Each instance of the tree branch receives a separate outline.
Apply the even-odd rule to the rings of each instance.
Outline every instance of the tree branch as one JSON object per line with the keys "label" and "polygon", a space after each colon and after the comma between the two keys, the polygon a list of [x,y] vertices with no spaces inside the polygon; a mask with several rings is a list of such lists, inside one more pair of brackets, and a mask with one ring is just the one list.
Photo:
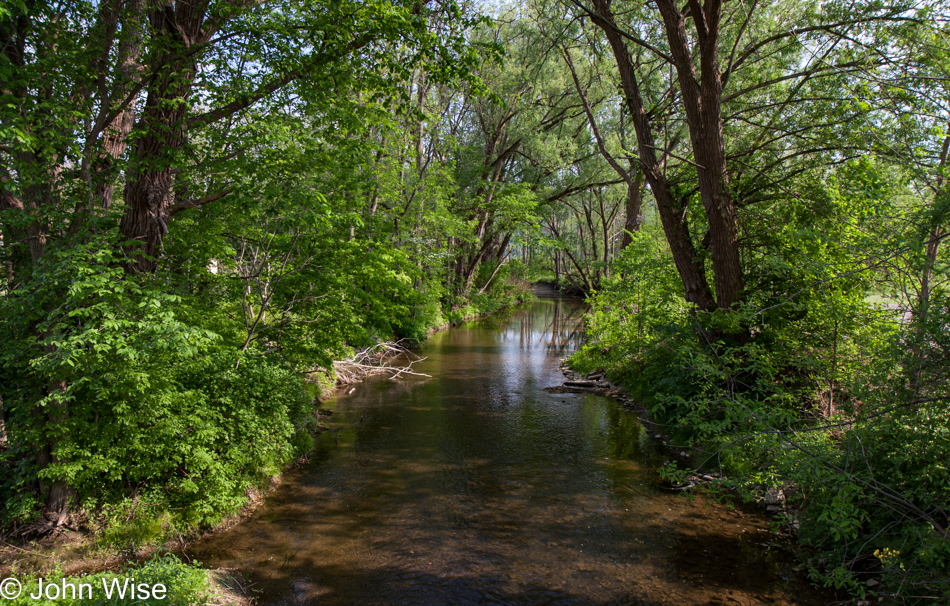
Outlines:
{"label": "tree branch", "polygon": [[170,215],[174,215],[179,212],[189,209],[196,208],[220,199],[233,192],[235,188],[230,188],[222,192],[213,195],[198,199],[192,199],[176,203],[169,210]]}
{"label": "tree branch", "polygon": [[[322,52],[311,56],[306,64],[262,86],[255,91],[242,96],[214,110],[193,117],[187,121],[187,129],[193,129],[200,128],[225,118],[250,107],[262,99],[310,73],[314,67],[331,59],[338,58],[334,53]],[[361,49],[373,40],[373,35],[365,34],[344,46],[344,50],[351,52]]]}
{"label": "tree branch", "polygon": [[668,63],[673,64],[673,58],[648,42],[625,31],[616,26],[613,22],[602,15],[590,9],[578,0],[572,0],[572,3],[585,12],[591,19],[599,24],[612,30],[622,37],[654,53]]}

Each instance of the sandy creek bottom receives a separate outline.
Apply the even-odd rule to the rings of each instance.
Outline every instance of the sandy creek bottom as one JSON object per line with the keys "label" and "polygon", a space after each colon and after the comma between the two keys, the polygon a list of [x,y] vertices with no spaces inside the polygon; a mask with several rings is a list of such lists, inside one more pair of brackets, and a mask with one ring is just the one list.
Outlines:
{"label": "sandy creek bottom", "polygon": [[432,377],[369,381],[328,403],[336,431],[326,433],[309,464],[286,475],[283,483],[248,521],[190,546],[188,554],[209,566],[237,569],[252,582],[260,604],[379,605],[445,604],[602,605],[824,604],[828,602],[791,571],[793,562],[768,532],[766,519],[696,499],[689,501],[663,487],[655,471],[665,458],[633,414],[624,412],[613,400],[592,395],[545,393],[543,387],[560,384],[559,359],[580,346],[582,303],[565,299],[547,299],[503,317],[474,322],[433,336],[420,353],[427,358],[413,368]]}

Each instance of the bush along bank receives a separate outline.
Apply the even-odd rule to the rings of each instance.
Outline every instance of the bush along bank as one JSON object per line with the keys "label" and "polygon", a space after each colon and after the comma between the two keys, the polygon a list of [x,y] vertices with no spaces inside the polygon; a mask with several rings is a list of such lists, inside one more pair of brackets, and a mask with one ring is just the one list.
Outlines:
{"label": "bush along bank", "polygon": [[[114,561],[117,555],[132,556],[211,528],[238,512],[294,459],[312,449],[317,422],[310,397],[299,374],[282,361],[258,355],[242,356],[212,350],[181,365],[155,360],[162,369],[137,369],[151,374],[149,382],[138,389],[122,381],[99,393],[76,393],[70,416],[69,467],[46,469],[68,474],[71,502],[64,515],[51,516],[37,505],[42,493],[30,460],[23,455],[26,445],[14,442],[3,452],[5,472],[1,495],[5,508],[5,541],[49,553],[32,559],[39,573],[52,566]],[[5,556],[23,555],[13,550]]]}
{"label": "bush along bank", "polygon": [[[0,529],[7,546],[0,548],[0,569],[8,569],[15,561],[22,571],[45,575],[59,568],[70,574],[143,556],[239,521],[275,483],[282,470],[305,458],[333,417],[318,401],[341,385],[333,363],[395,336],[417,343],[460,309],[486,315],[530,297],[523,283],[506,277],[465,303],[440,303],[438,289],[421,298],[384,322],[364,318],[358,329],[336,334],[328,324],[313,342],[285,341],[280,349],[265,338],[243,351],[223,313],[198,312],[187,297],[160,299],[148,289],[115,293],[115,300],[102,302],[102,293],[87,298],[81,283],[65,304],[86,321],[61,327],[60,351],[70,348],[67,359],[47,355],[27,340],[17,342],[17,351],[0,353],[5,438],[0,444]],[[32,379],[29,355],[61,378],[61,397],[69,400],[68,415],[48,415],[41,426],[28,411]],[[66,488],[66,505],[58,512],[42,505],[57,487]],[[42,468],[37,461],[35,443],[53,441],[52,458]],[[127,311],[134,321],[114,324],[114,311]],[[46,410],[56,410],[53,398],[46,398]],[[433,296],[437,312],[425,313]],[[17,328],[11,320],[1,326],[9,330]],[[304,372],[315,365],[326,370]],[[114,269],[102,266],[105,276]]]}
{"label": "bush along bank", "polygon": [[947,529],[950,498],[950,412],[945,374],[950,368],[944,325],[950,318],[950,306],[941,301],[941,319],[906,330],[890,308],[868,304],[860,289],[840,283],[777,314],[766,310],[765,301],[752,300],[731,312],[697,313],[686,306],[668,262],[653,256],[628,256],[619,268],[623,275],[594,296],[587,322],[589,341],[569,362],[582,375],[601,369],[643,406],[652,420],[672,428],[677,442],[691,447],[689,460],[668,465],[661,473],[683,487],[723,470],[726,477],[702,484],[714,493],[731,491],[767,507],[781,528],[793,532],[804,548],[803,557],[814,583],[850,590],[858,600],[883,599],[895,604],[935,603],[950,600],[950,541]]}
{"label": "bush along bank", "polygon": [[466,298],[452,298],[447,301],[441,320],[428,331],[430,333],[456,326],[462,323],[502,312],[514,306],[526,303],[535,300],[530,290],[531,284],[519,278],[512,277],[506,280],[491,292],[478,293]]}

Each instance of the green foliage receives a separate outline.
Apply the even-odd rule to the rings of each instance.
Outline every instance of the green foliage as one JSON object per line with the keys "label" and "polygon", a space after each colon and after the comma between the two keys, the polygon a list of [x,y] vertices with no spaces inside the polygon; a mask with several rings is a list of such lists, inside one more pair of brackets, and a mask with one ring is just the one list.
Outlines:
{"label": "green foliage", "polygon": [[[847,164],[824,184],[803,182],[810,194],[774,209],[779,227],[754,235],[768,244],[751,252],[745,304],[727,313],[698,314],[686,308],[672,261],[654,234],[641,233],[613,265],[616,276],[592,297],[588,321],[589,343],[570,361],[582,371],[603,367],[637,394],[657,421],[671,424],[680,437],[707,451],[695,462],[701,467],[724,469],[730,477],[717,490],[732,489],[750,500],[761,498],[767,487],[784,487],[792,508],[785,521],[796,528],[800,541],[811,548],[808,562],[814,580],[864,595],[868,592],[860,574],[882,572],[887,591],[904,586],[906,595],[946,596],[946,570],[950,569],[946,536],[950,480],[945,462],[950,459],[945,375],[948,367],[945,326],[950,312],[942,289],[933,296],[928,317],[909,330],[890,306],[878,304],[883,276],[869,268],[869,259],[884,258],[904,243],[881,219],[886,205],[892,214],[899,213],[900,181],[881,178],[886,169],[865,160]],[[673,480],[685,478],[686,471],[668,467],[663,474]],[[908,389],[908,369],[911,373],[918,389]]]}
{"label": "green foliage", "polygon": [[104,400],[90,399],[88,416],[98,413],[98,419],[82,427],[82,407],[72,406],[74,444],[61,457],[70,464],[50,467],[45,473],[52,478],[63,477],[93,504],[106,504],[120,500],[127,486],[143,486],[156,493],[145,496],[145,507],[161,505],[177,512],[176,516],[182,524],[201,526],[216,522],[245,503],[245,490],[261,485],[270,476],[278,473],[294,454],[292,443],[296,427],[306,419],[309,401],[297,376],[273,362],[259,356],[246,356],[235,369],[236,358],[232,353],[207,351],[201,360],[141,369],[153,379],[149,390],[112,390]]}
{"label": "green foliage", "polygon": [[[296,437],[309,415],[309,401],[300,379],[285,363],[250,353],[242,356],[222,345],[216,334],[178,320],[179,298],[156,290],[153,282],[128,279],[112,257],[114,248],[94,240],[87,245],[49,254],[47,264],[34,275],[35,288],[18,290],[14,296],[3,299],[5,320],[0,325],[7,343],[16,344],[2,353],[3,395],[13,445],[5,451],[3,464],[10,472],[3,494],[8,516],[23,519],[37,498],[24,485],[35,471],[23,456],[33,443],[49,440],[55,461],[37,474],[48,482],[65,482],[75,490],[77,500],[91,507],[122,507],[131,487],[139,514],[166,509],[176,512],[175,523],[183,527],[213,523],[245,503],[245,491],[279,471],[308,440]],[[60,387],[37,401],[32,391],[38,380],[51,381]],[[156,534],[153,529],[130,535],[136,541]],[[68,403],[68,415],[56,412]],[[39,336],[30,325],[40,326]]]}
{"label": "green foliage", "polygon": [[[605,362],[626,376],[646,371],[644,363],[646,359],[655,359],[669,343],[669,338],[679,332],[686,308],[682,301],[682,285],[659,234],[644,231],[634,235],[633,241],[621,253],[612,265],[614,275],[591,298],[591,309],[587,316],[586,322],[590,343],[576,358],[575,363],[588,372]],[[672,381],[671,390],[678,383],[661,372],[651,379]],[[645,383],[653,383],[650,379],[645,379]]]}
{"label": "green foliage", "polygon": [[[769,485],[789,488],[801,540],[813,547],[812,570],[828,583],[863,593],[854,570],[881,569],[888,587],[946,599],[950,481],[946,376],[950,368],[948,265],[938,246],[946,233],[948,82],[945,3],[818,2],[722,3],[719,60],[724,69],[721,127],[731,196],[736,206],[744,290],[736,307],[699,314],[689,306],[661,224],[635,157],[642,149],[608,44],[575,3],[524,2],[496,24],[453,2],[282,0],[276,3],[210,4],[202,20],[212,38],[182,53],[184,36],[172,36],[131,8],[112,14],[104,2],[8,3],[1,6],[0,127],[0,422],[9,439],[0,445],[0,515],[7,524],[30,521],[59,485],[85,510],[102,546],[118,549],[158,542],[172,533],[213,524],[245,503],[247,493],[313,445],[311,402],[303,377],[313,376],[322,393],[332,388],[332,360],[392,338],[422,341],[432,328],[495,312],[530,298],[524,279],[540,276],[590,294],[589,343],[572,360],[582,371],[605,367],[643,400],[652,414],[710,453],[705,463],[729,469],[728,487],[754,499]],[[685,134],[681,92],[655,5],[640,3],[617,15],[633,60],[659,161],[698,261],[712,275],[713,235],[697,189],[694,138]],[[137,202],[124,188],[141,172],[154,172],[142,218],[157,234],[156,272],[143,276],[129,259],[138,245],[119,236]],[[188,566],[162,558],[154,574],[193,576]],[[122,106],[136,126],[125,136],[113,121]],[[621,219],[641,195],[643,224]],[[181,600],[199,601],[200,586],[189,585]]]}
{"label": "green foliage", "polygon": [[[0,350],[0,391],[7,442],[0,444],[2,523],[29,522],[55,487],[68,487],[73,507],[84,507],[102,545],[118,548],[160,541],[171,533],[213,524],[245,503],[247,493],[312,446],[313,415],[303,376],[319,374],[321,391],[332,389],[332,362],[358,348],[393,339],[421,340],[460,308],[482,315],[524,298],[524,288],[515,287],[504,247],[472,266],[475,281],[459,291],[447,279],[451,262],[481,244],[477,221],[461,208],[494,215],[487,240],[507,243],[515,231],[531,229],[539,199],[528,185],[501,183],[491,197],[471,194],[482,184],[458,181],[470,168],[450,161],[458,139],[444,128],[454,95],[486,92],[478,72],[482,58],[499,59],[497,44],[470,35],[488,21],[450,1],[433,8],[413,2],[308,2],[238,8],[212,3],[207,11],[213,39],[171,69],[166,65],[181,41],[142,27],[143,14],[80,2],[56,12],[47,5],[12,5],[0,11],[0,29],[16,34],[7,43],[31,50],[18,61],[0,56],[0,73],[9,76],[0,107],[0,153],[3,157],[0,226],[5,271],[0,278],[0,340],[11,345]],[[155,274],[134,273],[129,257],[137,246],[119,236],[127,207],[122,188],[137,172],[170,168],[174,201],[199,200],[226,187],[228,195],[215,203],[186,205],[146,221],[160,224]],[[120,157],[110,157],[101,128],[121,140],[109,122],[127,97],[136,124]],[[188,128],[143,116],[146,95],[165,110],[183,109]],[[146,72],[163,74],[144,83],[140,98],[128,93],[138,75],[126,73],[125,52]],[[144,156],[136,143],[153,134],[166,144]],[[182,87],[160,93],[166,75]],[[203,119],[216,107],[227,119]],[[98,197],[106,185],[115,195],[103,202]]]}

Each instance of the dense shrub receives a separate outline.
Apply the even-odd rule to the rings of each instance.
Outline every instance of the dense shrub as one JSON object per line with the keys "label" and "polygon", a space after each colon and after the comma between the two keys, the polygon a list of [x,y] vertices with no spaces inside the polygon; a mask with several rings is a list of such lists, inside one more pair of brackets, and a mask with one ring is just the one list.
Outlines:
{"label": "dense shrub", "polygon": [[[104,232],[82,245],[51,253],[32,277],[33,285],[0,298],[0,342],[11,344],[0,351],[0,391],[9,441],[0,446],[0,521],[5,525],[33,520],[53,484],[68,486],[74,506],[82,507],[102,546],[116,548],[153,543],[182,530],[210,526],[243,506],[248,490],[261,486],[296,456],[312,449],[315,420],[301,369],[324,365],[349,347],[402,337],[423,341],[430,328],[445,323],[438,284],[421,282],[415,290],[402,253],[362,255],[361,272],[336,301],[320,295],[304,311],[327,320],[275,323],[280,333],[267,329],[249,340],[240,315],[240,295],[230,292],[235,279],[210,273],[199,263],[200,293],[184,288],[174,270],[155,276],[129,276],[124,270],[115,233]],[[508,270],[499,273],[491,288],[460,305],[473,315],[493,312],[527,296],[523,285],[509,281]],[[38,465],[39,445],[48,445],[49,463]],[[326,280],[347,281],[346,270]]]}
{"label": "dense shrub", "polygon": [[271,359],[246,355],[235,369],[237,356],[232,353],[211,351],[198,358],[146,370],[150,378],[147,390],[113,380],[99,394],[77,394],[77,403],[84,403],[85,412],[75,405],[71,410],[70,423],[71,445],[62,451],[68,465],[50,467],[47,474],[63,473],[80,495],[99,505],[114,502],[126,494],[127,486],[146,487],[152,501],[164,501],[164,507],[179,511],[186,524],[209,524],[242,505],[248,487],[260,485],[266,478],[279,472],[294,454],[293,442],[295,427],[306,418],[310,402],[297,376]]}
{"label": "dense shrub", "polygon": [[[91,244],[82,256],[64,255],[33,278],[44,287],[3,299],[4,319],[0,324],[4,342],[15,344],[0,353],[3,398],[10,441],[2,451],[3,479],[1,498],[7,519],[22,520],[34,515],[41,496],[34,490],[36,474],[48,485],[59,481],[70,487],[75,501],[92,509],[121,507],[126,503],[141,515],[171,511],[178,525],[208,525],[233,511],[244,502],[246,490],[279,471],[299,449],[308,447],[306,431],[297,431],[308,421],[309,401],[301,377],[274,356],[238,352],[208,330],[181,322],[176,314],[179,298],[152,290],[149,283],[128,279],[107,248]],[[52,444],[52,462],[39,472],[35,466],[36,444]],[[36,403],[36,389],[43,384],[58,386]],[[40,332],[30,328],[39,316]]]}
{"label": "dense shrub", "polygon": [[[791,507],[781,519],[810,548],[808,562],[816,580],[866,595],[868,574],[883,574],[879,593],[907,596],[906,603],[916,603],[914,596],[949,599],[950,542],[946,534],[950,496],[950,422],[945,379],[950,360],[940,352],[950,314],[937,298],[927,327],[902,329],[894,312],[869,303],[870,286],[861,279],[826,280],[818,289],[809,286],[826,278],[819,265],[773,263],[754,278],[760,283],[772,281],[797,297],[761,290],[750,295],[745,307],[728,313],[692,314],[683,304],[672,262],[649,234],[643,234],[621,255],[616,278],[592,298],[592,309],[588,317],[589,342],[571,363],[584,371],[603,366],[646,404],[653,417],[705,452],[693,462],[698,466],[724,469],[730,478],[717,490],[735,490],[749,499],[760,498],[767,488],[785,488]],[[669,466],[664,473],[672,480],[682,479],[690,472]],[[789,244],[788,258],[807,244],[802,240]],[[909,369],[923,367],[923,376],[910,377]]]}

